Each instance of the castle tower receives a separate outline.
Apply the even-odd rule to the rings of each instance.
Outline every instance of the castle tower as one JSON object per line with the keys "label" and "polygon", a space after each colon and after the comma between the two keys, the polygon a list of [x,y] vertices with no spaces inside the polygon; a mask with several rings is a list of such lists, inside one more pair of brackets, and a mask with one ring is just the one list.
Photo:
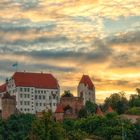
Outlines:
{"label": "castle tower", "polygon": [[78,97],[80,97],[84,99],[84,103],[85,105],[86,101],[90,101],[94,103],[95,103],[95,89],[94,85],[91,80],[89,76],[87,75],[83,75],[79,83],[77,91],[78,93]]}
{"label": "castle tower", "polygon": [[10,116],[16,112],[16,101],[15,96],[11,96],[7,91],[2,98],[2,118],[5,119],[9,118]]}

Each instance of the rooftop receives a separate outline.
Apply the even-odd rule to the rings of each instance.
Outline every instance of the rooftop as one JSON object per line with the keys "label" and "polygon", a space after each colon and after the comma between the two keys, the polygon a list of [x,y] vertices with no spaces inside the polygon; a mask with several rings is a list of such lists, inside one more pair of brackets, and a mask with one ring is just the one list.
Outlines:
{"label": "rooftop", "polygon": [[93,89],[94,87],[94,85],[91,80],[89,76],[87,75],[83,75],[79,83],[79,84],[83,83],[84,85],[88,85],[89,89]]}
{"label": "rooftop", "polygon": [[0,86],[0,93],[7,91],[6,90],[6,84],[4,84]]}
{"label": "rooftop", "polygon": [[56,89],[60,86],[59,85],[56,79],[52,74],[42,73],[34,73],[20,72],[16,72],[12,77],[12,79],[14,79],[16,86],[27,87],[43,88],[46,89]]}

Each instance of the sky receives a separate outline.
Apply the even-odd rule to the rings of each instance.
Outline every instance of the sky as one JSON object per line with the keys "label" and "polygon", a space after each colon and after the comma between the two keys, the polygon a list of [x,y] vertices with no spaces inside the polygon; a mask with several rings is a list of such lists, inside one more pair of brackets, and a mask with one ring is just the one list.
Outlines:
{"label": "sky", "polygon": [[4,82],[6,78],[12,76],[15,70],[11,65],[18,61],[18,71],[37,72],[51,73],[58,79],[61,89],[61,94],[65,90],[70,90],[75,96],[77,93],[77,86],[83,74],[86,74],[90,76],[96,88],[96,94],[97,102],[101,102],[112,93],[121,91],[125,91],[127,96],[135,92],[135,88],[140,87],[140,4],[139,0],[0,0],[0,85]]}

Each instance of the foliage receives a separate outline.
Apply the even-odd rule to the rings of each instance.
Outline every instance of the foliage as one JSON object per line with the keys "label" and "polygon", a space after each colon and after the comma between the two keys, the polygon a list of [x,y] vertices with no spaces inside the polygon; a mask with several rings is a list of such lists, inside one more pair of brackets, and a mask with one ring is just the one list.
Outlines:
{"label": "foliage", "polygon": [[73,97],[73,95],[69,90],[65,90],[62,96],[63,97]]}
{"label": "foliage", "polygon": [[81,118],[86,118],[87,116],[94,115],[96,113],[97,105],[97,104],[90,102],[92,101],[87,101],[85,105],[86,106],[81,109],[80,110],[78,114],[78,117]]}
{"label": "foliage", "polygon": [[130,107],[140,107],[140,89],[138,87],[136,90],[138,94],[131,95],[130,98],[129,103]]}
{"label": "foliage", "polygon": [[35,116],[30,114],[21,114],[19,115],[13,115],[7,120],[2,122],[2,125],[0,125],[0,129],[2,133],[1,135],[2,139],[11,140],[27,140],[28,138],[28,133],[31,128],[32,122],[34,120]]}
{"label": "foliage", "polygon": [[139,140],[140,136],[140,119],[136,122],[137,123],[133,125],[135,125],[134,136],[134,140]]}
{"label": "foliage", "polygon": [[85,140],[86,135],[87,136],[86,132],[82,131],[81,129],[77,129],[76,126],[76,122],[78,121],[70,119],[65,119],[63,123],[63,128],[64,128],[66,132],[66,136],[67,140]]}
{"label": "foliage", "polygon": [[85,105],[85,110],[86,108],[87,112],[88,115],[92,115],[96,113],[97,105],[97,104],[90,102],[92,101],[87,101]]}
{"label": "foliage", "polygon": [[112,140],[114,136],[122,136],[122,123],[123,125],[124,134],[130,139],[133,139],[133,135],[134,127],[129,120],[124,120],[121,118],[115,113],[108,113],[107,115],[103,116],[96,116],[96,115],[81,119],[80,121],[76,121],[75,125],[76,129],[80,129],[85,132],[89,135],[94,135],[99,136],[105,139],[106,140]]}
{"label": "foliage", "polygon": [[127,114],[136,115],[140,115],[140,107],[135,107],[128,109],[127,113],[126,111]]}
{"label": "foliage", "polygon": [[65,135],[65,131],[61,125],[60,123],[54,121],[54,119],[52,117],[51,112],[45,113],[44,111],[43,117],[39,119],[40,118],[35,118],[37,119],[33,122],[32,129],[30,135],[30,140],[63,140]]}
{"label": "foliage", "polygon": [[106,98],[103,106],[105,110],[110,106],[119,114],[121,114],[125,112],[128,108],[128,101],[125,96],[125,93],[123,92],[118,92],[120,93],[115,93],[111,95],[111,96]]}
{"label": "foliage", "polygon": [[74,130],[70,131],[66,134],[66,138],[69,140],[85,140],[85,139],[87,135],[83,130],[82,132],[79,128],[78,130]]}
{"label": "foliage", "polygon": [[85,107],[84,107],[80,109],[78,113],[78,117],[81,118],[86,118],[87,116],[87,111]]}

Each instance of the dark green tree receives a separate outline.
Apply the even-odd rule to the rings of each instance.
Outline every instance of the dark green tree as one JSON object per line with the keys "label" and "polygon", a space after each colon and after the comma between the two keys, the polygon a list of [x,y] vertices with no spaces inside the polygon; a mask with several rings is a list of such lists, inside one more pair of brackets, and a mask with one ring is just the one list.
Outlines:
{"label": "dark green tree", "polygon": [[129,105],[131,107],[140,107],[140,89],[138,88],[136,89],[137,93],[138,94],[134,94],[130,96]]}
{"label": "dark green tree", "polygon": [[85,105],[85,110],[86,108],[87,112],[88,115],[92,115],[96,113],[97,105],[97,104],[90,102],[92,101],[87,101]]}
{"label": "dark green tree", "polygon": [[43,116],[43,117],[39,119],[40,118],[36,118],[36,119],[33,123],[31,132],[30,133],[30,140],[63,140],[65,137],[65,131],[61,125],[60,123],[54,121],[53,117],[52,116],[51,112],[45,113],[44,111]]}
{"label": "dark green tree", "polygon": [[69,91],[71,90],[65,90],[63,94],[62,93],[62,97],[73,97],[73,94]]}
{"label": "dark green tree", "polygon": [[134,140],[139,140],[140,138],[140,119],[133,125],[135,126],[134,135]]}
{"label": "dark green tree", "polygon": [[28,138],[28,134],[31,128],[33,120],[34,120],[35,116],[30,114],[21,114],[17,115],[12,115],[8,120],[0,121],[0,136],[2,139],[3,140],[28,140],[29,136]]}
{"label": "dark green tree", "polygon": [[103,107],[105,110],[110,106],[119,114],[121,114],[125,112],[128,108],[128,101],[126,97],[125,98],[125,93],[123,92],[118,92],[120,93],[115,93],[113,94],[109,97],[108,97],[105,99]]}
{"label": "dark green tree", "polygon": [[87,111],[85,107],[84,107],[80,109],[78,113],[78,118],[86,118],[88,114],[87,115]]}

